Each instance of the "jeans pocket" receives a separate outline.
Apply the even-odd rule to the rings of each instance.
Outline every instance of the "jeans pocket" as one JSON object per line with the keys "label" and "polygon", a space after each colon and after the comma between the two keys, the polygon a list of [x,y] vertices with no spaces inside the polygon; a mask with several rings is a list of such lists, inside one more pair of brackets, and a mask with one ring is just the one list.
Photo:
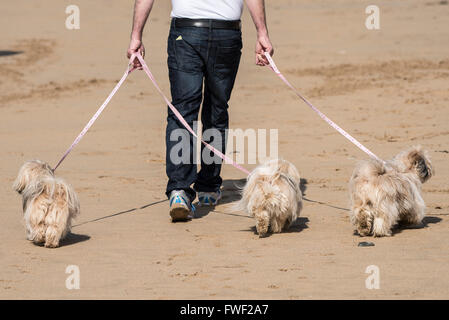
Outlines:
{"label": "jeans pocket", "polygon": [[241,55],[241,48],[240,44],[239,46],[225,47],[217,47],[217,53],[214,67],[214,71],[215,75],[221,79],[231,78],[233,79],[236,75],[240,61]]}
{"label": "jeans pocket", "polygon": [[197,72],[201,71],[202,65],[201,58],[199,52],[194,48],[200,45],[183,37],[182,33],[178,35],[174,35],[169,37],[168,49],[168,64],[169,68],[170,68],[186,72]]}

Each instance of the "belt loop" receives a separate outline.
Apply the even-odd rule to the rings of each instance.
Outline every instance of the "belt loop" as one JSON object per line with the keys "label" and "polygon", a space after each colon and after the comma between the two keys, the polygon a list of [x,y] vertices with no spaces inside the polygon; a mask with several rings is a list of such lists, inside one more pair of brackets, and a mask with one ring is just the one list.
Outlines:
{"label": "belt loop", "polygon": [[172,20],[172,27],[174,32],[176,32],[176,17],[173,17]]}

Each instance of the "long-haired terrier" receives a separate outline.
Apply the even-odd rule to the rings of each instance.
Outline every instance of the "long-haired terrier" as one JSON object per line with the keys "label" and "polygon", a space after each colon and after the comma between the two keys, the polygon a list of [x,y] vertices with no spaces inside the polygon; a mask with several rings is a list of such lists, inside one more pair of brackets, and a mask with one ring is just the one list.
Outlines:
{"label": "long-haired terrier", "polygon": [[353,172],[349,185],[351,207],[350,218],[360,236],[372,235],[378,237],[391,235],[393,227],[398,224],[407,225],[420,224],[425,215],[425,204],[421,194],[421,185],[429,179],[434,173],[428,153],[418,145],[400,153],[391,160],[384,163],[375,159],[361,161]]}
{"label": "long-haired terrier", "polygon": [[259,166],[251,172],[241,193],[243,198],[237,203],[237,207],[243,210],[256,219],[256,228],[260,238],[266,236],[269,232],[278,233],[288,228],[298,217],[302,208],[302,194],[300,188],[300,176],[294,165],[287,161],[276,159]]}
{"label": "long-haired terrier", "polygon": [[20,168],[18,176],[14,183],[13,187],[23,198],[23,208],[27,239],[32,241],[36,244],[43,244],[47,247],[58,247],[60,241],[70,232],[72,221],[79,213],[80,209],[78,198],[72,187],[62,179],[54,176],[53,170],[48,164],[39,160],[28,161]]}

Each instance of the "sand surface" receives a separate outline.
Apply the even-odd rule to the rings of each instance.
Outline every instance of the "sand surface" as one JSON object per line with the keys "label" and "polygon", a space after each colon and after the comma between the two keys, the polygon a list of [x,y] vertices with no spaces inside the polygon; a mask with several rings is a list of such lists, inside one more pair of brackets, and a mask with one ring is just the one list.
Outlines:
{"label": "sand surface", "polygon": [[[11,185],[23,160],[38,158],[54,164],[103,101],[124,71],[132,16],[132,1],[76,0],[81,10],[81,30],[67,30],[65,9],[72,1],[16,1],[1,1],[0,8],[0,157],[0,200],[1,206],[0,243],[0,298],[61,298],[214,299],[218,298],[269,299],[360,299],[449,298],[449,168],[449,5],[436,0],[376,1],[381,10],[381,30],[371,32],[365,28],[365,7],[373,3],[364,0],[316,1],[283,0],[267,1],[267,15],[277,63],[288,79],[335,121],[384,159],[411,145],[420,143],[430,151],[437,174],[422,189],[428,208],[423,227],[398,231],[390,238],[358,238],[349,222],[347,184],[356,161],[367,157],[322,121],[290,92],[269,69],[254,66],[255,31],[247,11],[243,15],[244,48],[241,66],[230,105],[232,128],[279,129],[279,155],[295,164],[303,177],[306,201],[300,218],[289,232],[260,239],[254,232],[254,221],[241,213],[228,214],[227,207],[238,198],[234,185],[246,176],[229,165],[224,166],[224,200],[213,210],[199,209],[197,218],[188,223],[170,223],[165,195],[165,125],[166,107],[143,72],[132,74],[99,120],[57,172],[74,186],[81,200],[82,212],[73,229],[73,234],[58,250],[35,246],[25,239],[20,197],[12,191]],[[169,94],[166,60],[166,39],[168,34],[170,1],[156,1],[144,38],[147,49],[147,60],[164,91]],[[81,276],[81,290],[68,290],[65,285],[67,265],[79,265]],[[369,290],[365,287],[366,267],[374,264],[380,269],[380,290]],[[375,247],[360,248],[356,245],[363,240],[375,242]]]}

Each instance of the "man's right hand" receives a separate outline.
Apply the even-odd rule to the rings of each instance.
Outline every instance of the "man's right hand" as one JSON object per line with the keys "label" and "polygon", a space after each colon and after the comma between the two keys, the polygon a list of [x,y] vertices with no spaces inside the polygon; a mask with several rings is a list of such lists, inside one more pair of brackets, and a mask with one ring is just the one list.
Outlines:
{"label": "man's right hand", "polygon": [[265,55],[265,52],[268,52],[272,57],[274,53],[274,50],[268,35],[269,34],[259,35],[256,45],[255,54],[256,52],[256,65],[262,66],[266,66],[270,64],[269,63]]}
{"label": "man's right hand", "polygon": [[[135,39],[131,39],[127,53],[127,57],[130,58],[133,53],[139,52],[142,56],[143,58],[145,55],[145,48],[141,40]],[[140,69],[142,69],[142,67],[138,59],[136,58],[133,62],[133,67]]]}

